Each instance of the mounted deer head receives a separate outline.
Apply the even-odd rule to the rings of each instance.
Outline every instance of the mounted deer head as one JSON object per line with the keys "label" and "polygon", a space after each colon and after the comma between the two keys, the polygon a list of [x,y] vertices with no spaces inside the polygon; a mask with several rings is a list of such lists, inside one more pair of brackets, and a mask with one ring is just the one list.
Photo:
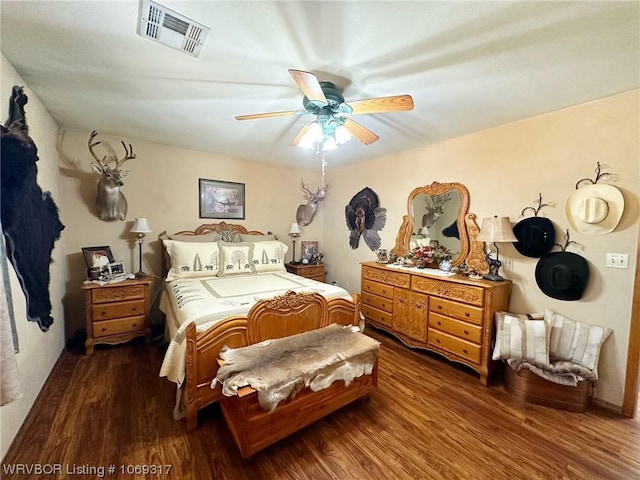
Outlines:
{"label": "mounted deer head", "polygon": [[[88,143],[89,150],[97,163],[91,163],[92,170],[101,176],[97,186],[96,205],[99,217],[103,221],[125,220],[127,209],[127,201],[120,189],[124,184],[122,178],[130,172],[122,170],[122,165],[128,160],[136,158],[131,145],[127,146],[122,140],[121,142],[125,151],[125,155],[119,160],[116,155],[99,157],[93,149],[102,142],[99,141],[93,142],[98,133],[94,130],[90,136]],[[114,162],[113,169],[106,164],[110,161]]]}
{"label": "mounted deer head", "polygon": [[426,206],[426,212],[422,218],[422,226],[431,227],[444,212],[444,204],[452,199],[449,193],[439,195],[425,196]]}
{"label": "mounted deer head", "polygon": [[302,179],[301,183],[302,189],[308,202],[306,205],[302,204],[298,206],[296,217],[297,223],[302,226],[310,225],[317,209],[318,204],[323,198],[329,186],[323,176],[322,182],[315,193],[311,192],[309,188]]}

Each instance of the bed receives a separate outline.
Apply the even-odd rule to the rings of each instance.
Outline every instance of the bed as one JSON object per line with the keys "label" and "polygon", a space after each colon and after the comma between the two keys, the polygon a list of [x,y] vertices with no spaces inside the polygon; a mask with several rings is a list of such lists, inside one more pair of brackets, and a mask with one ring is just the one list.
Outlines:
{"label": "bed", "polygon": [[[182,231],[173,234],[161,233],[160,238],[163,246],[162,269],[164,280],[160,303],[160,307],[166,318],[165,335],[169,343],[159,374],[176,384],[175,419],[186,418],[188,431],[197,429],[198,411],[222,398],[221,388],[211,386],[219,368],[218,357],[223,346],[234,348],[251,345],[257,340],[248,333],[247,324],[260,322],[248,331],[259,331],[270,338],[280,338],[333,324],[346,325],[359,325],[359,295],[352,295],[342,288],[291,274],[285,270],[285,255],[288,247],[269,233],[247,230],[244,226],[221,222],[214,224],[204,224],[194,230]],[[326,315],[316,313],[301,300],[309,293],[317,293],[326,304]]]}

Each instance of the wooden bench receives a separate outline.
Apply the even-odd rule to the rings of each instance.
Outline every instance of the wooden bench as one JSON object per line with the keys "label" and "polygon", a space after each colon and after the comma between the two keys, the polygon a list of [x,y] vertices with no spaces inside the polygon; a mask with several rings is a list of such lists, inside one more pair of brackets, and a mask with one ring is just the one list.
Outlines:
{"label": "wooden bench", "polygon": [[365,375],[354,379],[347,388],[343,381],[336,381],[328,388],[315,392],[306,387],[291,399],[281,402],[272,413],[267,412],[258,404],[257,391],[247,386],[239,389],[237,396],[223,396],[221,400],[222,413],[243,458],[248,459],[255,453],[348,404],[360,398],[367,397],[377,385],[378,375],[378,362],[376,361],[371,375]]}

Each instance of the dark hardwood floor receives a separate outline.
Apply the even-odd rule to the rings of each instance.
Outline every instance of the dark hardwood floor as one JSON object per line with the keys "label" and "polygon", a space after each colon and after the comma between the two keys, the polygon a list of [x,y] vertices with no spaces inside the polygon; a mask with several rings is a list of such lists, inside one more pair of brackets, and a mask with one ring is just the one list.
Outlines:
{"label": "dark hardwood floor", "polygon": [[[382,341],[378,388],[367,401],[357,401],[255,455],[249,464],[242,461],[217,406],[212,406],[201,412],[199,429],[187,434],[185,423],[172,420],[174,393],[173,385],[157,376],[164,351],[138,341],[122,346],[97,348],[92,358],[65,350],[3,462],[1,477],[8,479],[136,479],[351,479],[581,479],[640,479],[640,420],[623,418],[594,406],[581,415],[533,405],[518,405],[499,384],[483,387],[475,375],[428,354],[412,352],[386,336],[367,330],[370,335]],[[18,464],[61,465],[61,474],[9,474],[7,468]],[[136,466],[162,465],[163,473],[136,473]],[[115,465],[115,473],[97,470]]]}

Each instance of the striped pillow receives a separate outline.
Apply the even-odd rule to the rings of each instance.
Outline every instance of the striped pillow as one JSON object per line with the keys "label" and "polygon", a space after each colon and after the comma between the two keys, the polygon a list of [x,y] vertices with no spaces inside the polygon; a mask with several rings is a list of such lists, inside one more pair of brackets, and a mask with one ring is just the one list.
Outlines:
{"label": "striped pillow", "polygon": [[492,359],[521,359],[538,366],[549,366],[549,331],[547,323],[544,318],[544,313],[529,314],[515,314],[507,312],[497,312],[495,316],[497,333]]}
{"label": "striped pillow", "polygon": [[572,320],[559,314],[554,314],[550,326],[550,355],[553,360],[560,360],[571,361],[587,368],[595,372],[597,366],[601,348],[603,344],[612,332],[612,330],[606,327],[591,325],[581,322]]}

